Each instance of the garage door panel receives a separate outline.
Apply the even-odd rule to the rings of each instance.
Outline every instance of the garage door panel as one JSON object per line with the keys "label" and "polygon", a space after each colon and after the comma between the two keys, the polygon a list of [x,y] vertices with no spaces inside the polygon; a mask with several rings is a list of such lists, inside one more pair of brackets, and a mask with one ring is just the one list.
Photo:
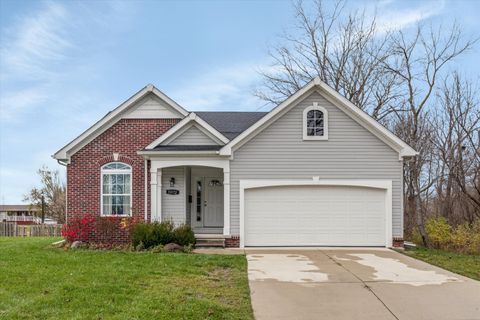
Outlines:
{"label": "garage door panel", "polygon": [[285,187],[273,187],[245,190],[245,246],[273,246],[330,245],[383,246],[385,242],[385,190],[355,187],[315,186],[287,186]]}

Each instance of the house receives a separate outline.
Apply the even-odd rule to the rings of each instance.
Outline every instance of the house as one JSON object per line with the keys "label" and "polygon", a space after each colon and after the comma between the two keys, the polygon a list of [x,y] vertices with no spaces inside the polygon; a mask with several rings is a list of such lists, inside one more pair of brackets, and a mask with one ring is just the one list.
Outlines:
{"label": "house", "polygon": [[34,206],[30,205],[0,205],[0,222],[13,222],[20,225],[40,224],[42,220],[40,216],[39,218],[40,209]]}
{"label": "house", "polygon": [[[67,167],[67,219],[90,213],[103,216],[134,217],[147,221],[171,220],[178,224],[190,224],[198,238],[223,238],[227,246],[401,246],[403,233],[402,167],[404,162],[418,153],[411,147],[321,81],[316,78],[269,112],[189,112],[153,86],[146,86],[52,156]],[[115,241],[127,236],[119,233]]]}

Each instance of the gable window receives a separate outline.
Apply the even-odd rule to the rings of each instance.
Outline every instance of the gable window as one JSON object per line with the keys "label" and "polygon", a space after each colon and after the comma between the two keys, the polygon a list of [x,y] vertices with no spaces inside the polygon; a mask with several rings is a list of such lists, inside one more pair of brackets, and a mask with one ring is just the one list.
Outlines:
{"label": "gable window", "polygon": [[313,105],[304,109],[303,114],[303,140],[328,140],[328,113],[326,109],[318,105],[318,103],[314,103]]}
{"label": "gable window", "polygon": [[131,203],[132,169],[129,165],[119,162],[114,162],[103,165],[101,169],[101,215],[107,216],[112,215],[116,215],[118,216],[131,214]]}

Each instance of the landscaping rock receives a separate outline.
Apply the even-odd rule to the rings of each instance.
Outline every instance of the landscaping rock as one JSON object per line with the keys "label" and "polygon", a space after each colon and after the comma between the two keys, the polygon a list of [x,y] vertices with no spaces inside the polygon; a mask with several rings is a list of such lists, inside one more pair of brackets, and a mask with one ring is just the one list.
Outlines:
{"label": "landscaping rock", "polygon": [[183,252],[183,246],[179,245],[175,243],[169,243],[164,246],[164,251],[167,252]]}
{"label": "landscaping rock", "polygon": [[71,244],[70,248],[73,249],[85,248],[87,245],[81,241],[75,241]]}
{"label": "landscaping rock", "polygon": [[61,248],[66,247],[64,246],[68,243],[67,242],[66,240],[62,240],[52,243],[52,246],[57,248]]}

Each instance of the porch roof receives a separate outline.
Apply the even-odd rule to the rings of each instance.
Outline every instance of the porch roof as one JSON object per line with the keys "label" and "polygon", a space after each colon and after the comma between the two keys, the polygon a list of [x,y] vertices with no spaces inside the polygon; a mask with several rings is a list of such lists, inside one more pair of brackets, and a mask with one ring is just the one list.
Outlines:
{"label": "porch roof", "polygon": [[152,149],[144,149],[144,151],[218,151],[223,146],[219,145],[160,145]]}

